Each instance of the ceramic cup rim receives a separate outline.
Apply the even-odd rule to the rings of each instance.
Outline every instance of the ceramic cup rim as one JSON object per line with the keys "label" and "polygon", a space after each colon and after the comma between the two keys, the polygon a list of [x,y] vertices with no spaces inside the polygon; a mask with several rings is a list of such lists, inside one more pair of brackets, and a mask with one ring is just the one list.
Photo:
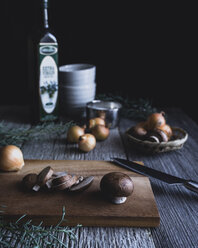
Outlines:
{"label": "ceramic cup rim", "polygon": [[95,72],[96,67],[95,65],[86,63],[76,63],[72,64],[68,64],[59,66],[59,72],[65,73],[69,73],[69,74],[73,73],[77,73],[81,72],[90,71],[94,70]]}

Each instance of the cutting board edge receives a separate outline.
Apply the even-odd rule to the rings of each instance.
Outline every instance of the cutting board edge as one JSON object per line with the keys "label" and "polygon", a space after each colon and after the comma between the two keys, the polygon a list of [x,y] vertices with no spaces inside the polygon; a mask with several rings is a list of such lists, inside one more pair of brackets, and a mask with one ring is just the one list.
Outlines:
{"label": "cutting board edge", "polygon": [[[67,216],[66,215],[64,223],[63,221],[60,226],[64,227],[65,226],[74,227],[78,225],[82,225],[84,227],[158,227],[160,224],[160,216],[145,217],[135,217],[131,218],[127,217],[121,219],[119,223],[118,218],[108,217],[103,218],[103,217],[98,216],[93,218],[89,218],[89,222],[86,217],[81,216],[75,217],[71,216]],[[60,216],[49,216],[42,216],[42,220],[40,216],[31,216],[31,215],[25,217],[21,219],[19,223],[25,223],[30,220],[32,220],[30,224],[37,225],[41,223],[42,221],[42,225],[46,227],[52,226],[56,226],[60,221],[61,220]],[[10,215],[6,216],[5,214],[4,219],[4,220],[8,222],[15,222],[22,216]],[[108,224],[107,222],[108,219]]]}

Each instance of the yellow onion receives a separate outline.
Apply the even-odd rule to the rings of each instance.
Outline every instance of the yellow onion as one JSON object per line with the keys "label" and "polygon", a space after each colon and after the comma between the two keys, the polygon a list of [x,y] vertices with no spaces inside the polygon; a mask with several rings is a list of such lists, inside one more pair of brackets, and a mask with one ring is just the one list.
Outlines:
{"label": "yellow onion", "polygon": [[77,143],[79,139],[79,137],[83,135],[85,133],[85,129],[79,126],[75,125],[73,126],[71,126],[68,131],[67,134],[67,141],[71,143]]}
{"label": "yellow onion", "polygon": [[169,140],[171,138],[172,134],[173,134],[172,129],[169,125],[165,124],[166,125],[163,125],[157,128],[163,131],[165,134],[166,132],[166,134]]}
{"label": "yellow onion", "polygon": [[103,118],[97,117],[95,118],[93,118],[89,120],[89,127],[90,129],[94,127],[96,125],[105,125],[105,120]]}
{"label": "yellow onion", "polygon": [[22,151],[17,146],[13,145],[8,145],[1,148],[0,149],[0,170],[5,171],[19,171],[24,165],[24,161]]}
{"label": "yellow onion", "polygon": [[103,125],[97,125],[99,124],[95,125],[91,130],[91,133],[95,136],[96,140],[100,140],[100,141],[104,140],[108,137],[110,132],[109,129],[110,128],[108,128]]}
{"label": "yellow onion", "polygon": [[96,139],[94,135],[88,133],[86,134],[85,134],[81,136],[80,137],[78,142],[78,146],[81,151],[88,152],[95,148],[96,144]]}
{"label": "yellow onion", "polygon": [[154,130],[154,129],[162,126],[166,124],[166,121],[164,115],[166,114],[163,112],[159,112],[161,113],[154,113],[149,116],[146,122],[146,128],[149,130]]}

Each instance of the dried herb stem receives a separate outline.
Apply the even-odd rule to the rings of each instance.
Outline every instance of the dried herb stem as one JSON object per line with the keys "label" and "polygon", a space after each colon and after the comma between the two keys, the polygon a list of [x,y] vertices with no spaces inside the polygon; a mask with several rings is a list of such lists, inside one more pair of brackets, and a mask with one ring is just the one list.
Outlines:
{"label": "dried herb stem", "polygon": [[52,122],[46,123],[41,124],[27,128],[27,127],[12,128],[8,128],[7,125],[2,122],[0,122],[0,145],[2,146],[11,144],[20,146],[26,141],[36,140],[40,140],[50,136],[57,135],[61,135],[62,133],[66,133],[69,127],[74,124],[73,121],[69,121],[71,122],[63,123],[56,123]]}
{"label": "dried herb stem", "polygon": [[[18,244],[26,248],[31,247],[35,247],[39,248],[44,247],[56,247],[60,244],[63,248],[68,246],[64,243],[60,237],[60,235],[68,235],[71,240],[76,240],[75,231],[78,228],[82,226],[80,224],[73,228],[65,227],[61,227],[61,225],[65,220],[65,208],[63,206],[62,217],[59,223],[55,226],[51,226],[48,228],[42,227],[42,222],[38,225],[33,225],[31,220],[29,220],[24,223],[22,223],[26,215],[21,216],[16,222],[11,222],[7,223],[1,219],[0,222],[0,248],[2,244],[4,248],[5,247],[13,247],[12,245],[14,241]],[[6,232],[4,232],[5,230],[6,228]]]}
{"label": "dried herb stem", "polygon": [[123,117],[135,119],[139,119],[144,120],[152,113],[157,112],[157,110],[156,108],[152,106],[151,101],[148,99],[140,98],[136,99],[132,99],[118,95],[112,94],[98,94],[96,98],[100,100],[111,101],[116,101],[122,104],[121,115]]}

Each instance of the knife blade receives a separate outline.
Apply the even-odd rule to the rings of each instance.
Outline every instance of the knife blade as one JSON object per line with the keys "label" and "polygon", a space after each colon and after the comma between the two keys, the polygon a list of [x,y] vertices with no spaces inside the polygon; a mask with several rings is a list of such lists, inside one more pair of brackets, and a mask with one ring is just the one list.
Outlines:
{"label": "knife blade", "polygon": [[182,185],[186,187],[188,189],[197,193],[198,193],[198,182],[192,181],[194,180],[189,180],[174,176],[152,168],[145,166],[139,164],[133,161],[128,160],[124,159],[116,158],[112,158],[112,162],[113,162],[125,168],[137,173],[147,176],[152,177],[169,184],[173,185],[177,184],[178,185]]}

